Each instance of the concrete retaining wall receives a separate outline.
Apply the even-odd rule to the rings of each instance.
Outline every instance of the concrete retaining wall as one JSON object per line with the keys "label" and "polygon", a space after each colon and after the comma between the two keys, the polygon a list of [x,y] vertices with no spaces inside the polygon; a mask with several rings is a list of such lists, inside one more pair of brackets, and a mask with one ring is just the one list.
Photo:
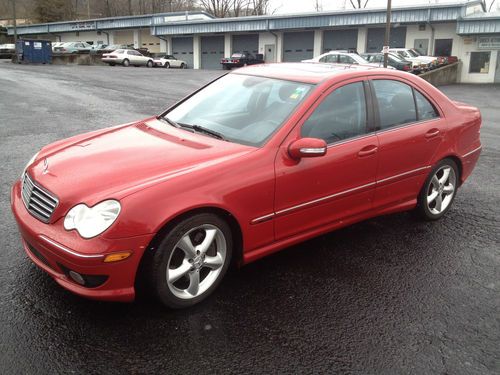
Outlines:
{"label": "concrete retaining wall", "polygon": [[52,60],[52,64],[59,65],[106,65],[101,60],[102,55],[78,54],[72,54],[70,55],[53,55]]}
{"label": "concrete retaining wall", "polygon": [[422,74],[419,76],[435,86],[445,85],[455,83],[457,83],[459,69],[461,62],[457,62]]}

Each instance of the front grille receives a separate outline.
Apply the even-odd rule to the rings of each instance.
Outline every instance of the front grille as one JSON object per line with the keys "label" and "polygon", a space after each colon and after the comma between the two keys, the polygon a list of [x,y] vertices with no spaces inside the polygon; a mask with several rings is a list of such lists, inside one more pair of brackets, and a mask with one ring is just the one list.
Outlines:
{"label": "front grille", "polygon": [[58,204],[58,199],[50,193],[33,182],[26,172],[22,179],[22,200],[27,209],[30,214],[43,222],[48,223],[54,211]]}

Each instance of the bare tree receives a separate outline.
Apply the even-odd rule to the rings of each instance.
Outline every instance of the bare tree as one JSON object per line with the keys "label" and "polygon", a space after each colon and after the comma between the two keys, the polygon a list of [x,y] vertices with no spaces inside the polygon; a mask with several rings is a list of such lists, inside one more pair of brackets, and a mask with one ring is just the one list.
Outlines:
{"label": "bare tree", "polygon": [[367,4],[368,4],[369,0],[349,0],[353,8],[358,9],[366,8]]}
{"label": "bare tree", "polygon": [[319,12],[322,11],[323,11],[323,7],[322,2],[321,0],[314,0],[314,7],[315,11]]}
{"label": "bare tree", "polygon": [[224,18],[230,16],[230,11],[232,7],[233,0],[200,0],[200,3],[205,10],[210,13],[219,18]]}

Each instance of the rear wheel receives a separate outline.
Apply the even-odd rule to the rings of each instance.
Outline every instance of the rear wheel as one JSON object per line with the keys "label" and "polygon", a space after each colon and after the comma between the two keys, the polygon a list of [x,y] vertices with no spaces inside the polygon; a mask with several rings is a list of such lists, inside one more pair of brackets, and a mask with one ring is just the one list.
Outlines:
{"label": "rear wheel", "polygon": [[442,217],[450,208],[455,197],[458,186],[459,176],[457,165],[452,159],[444,159],[435,166],[429,175],[419,195],[417,210],[424,219],[429,220],[436,220]]}
{"label": "rear wheel", "polygon": [[128,59],[124,59],[122,63],[122,64],[124,67],[128,67],[130,65],[130,61]]}
{"label": "rear wheel", "polygon": [[226,222],[216,215],[205,213],[191,216],[176,225],[164,238],[156,251],[152,256],[151,269],[146,271],[146,275],[150,280],[150,285],[161,302],[170,308],[181,308],[191,306],[201,301],[211,294],[219,284],[225,274],[230,263],[233,245],[230,227]]}

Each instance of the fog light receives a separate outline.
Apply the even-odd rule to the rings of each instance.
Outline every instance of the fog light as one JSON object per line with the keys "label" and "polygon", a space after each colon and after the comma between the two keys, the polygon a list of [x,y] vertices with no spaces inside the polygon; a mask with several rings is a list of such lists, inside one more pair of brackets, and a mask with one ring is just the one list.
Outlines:
{"label": "fog light", "polygon": [[130,252],[118,252],[116,253],[109,254],[104,258],[104,262],[115,262],[123,260],[128,258],[132,253]]}
{"label": "fog light", "polygon": [[78,273],[74,271],[70,270],[69,272],[69,276],[77,283],[81,285],[85,285],[85,281],[83,277],[83,276]]}

